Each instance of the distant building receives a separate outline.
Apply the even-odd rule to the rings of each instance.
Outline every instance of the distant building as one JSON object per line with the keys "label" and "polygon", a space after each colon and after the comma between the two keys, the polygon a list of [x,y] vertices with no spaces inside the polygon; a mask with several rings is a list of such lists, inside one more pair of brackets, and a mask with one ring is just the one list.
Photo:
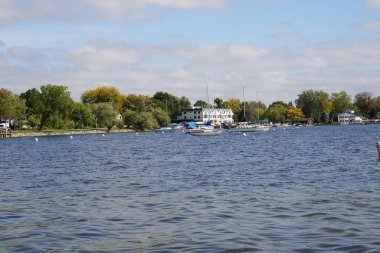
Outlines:
{"label": "distant building", "polygon": [[356,115],[354,111],[355,110],[349,109],[345,112],[340,114],[338,114],[338,123],[343,125],[346,124],[360,124],[363,122],[362,118]]}
{"label": "distant building", "polygon": [[215,124],[229,123],[233,123],[233,113],[231,109],[223,109],[195,108],[193,109],[188,109],[183,111],[179,114],[176,116],[176,120],[179,121],[193,121],[205,123],[209,121],[211,121]]}

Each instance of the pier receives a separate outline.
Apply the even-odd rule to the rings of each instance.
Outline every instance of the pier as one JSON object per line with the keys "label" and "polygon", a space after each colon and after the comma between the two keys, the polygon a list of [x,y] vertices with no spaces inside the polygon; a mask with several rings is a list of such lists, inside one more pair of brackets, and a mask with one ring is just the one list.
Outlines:
{"label": "pier", "polygon": [[11,138],[12,136],[12,131],[9,129],[5,130],[7,129],[0,129],[0,138],[7,138],[7,137]]}

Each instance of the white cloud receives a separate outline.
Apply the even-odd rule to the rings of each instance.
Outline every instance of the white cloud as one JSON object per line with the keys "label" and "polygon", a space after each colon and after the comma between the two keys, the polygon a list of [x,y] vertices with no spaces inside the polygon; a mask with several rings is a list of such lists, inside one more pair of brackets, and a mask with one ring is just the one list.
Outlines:
{"label": "white cloud", "polygon": [[[11,48],[0,54],[0,82],[4,88],[8,88],[17,93],[48,83],[68,85],[74,98],[78,99],[83,91],[102,85],[114,85],[124,93],[137,93],[152,95],[157,91],[163,90],[179,96],[186,95],[193,101],[204,98],[204,84],[208,82],[211,98],[218,96],[224,99],[232,97],[241,98],[241,86],[246,86],[246,100],[256,100],[255,90],[259,91],[259,98],[268,104],[281,99],[286,102],[293,101],[303,89],[323,89],[329,92],[344,90],[352,94],[363,91],[369,91],[379,96],[378,86],[380,82],[378,71],[380,67],[380,41],[359,41],[349,44],[334,44],[309,48],[297,52],[265,49],[250,45],[225,45],[213,44],[181,47],[177,46],[137,46],[126,43],[113,43],[92,40],[88,46],[78,48],[59,54],[55,51],[42,51],[51,55],[43,58],[38,65],[25,66],[14,61],[21,59],[33,59],[42,49],[18,48]],[[157,60],[156,55],[163,55],[163,63],[148,64]],[[55,64],[51,66],[52,57]]]}
{"label": "white cloud", "polygon": [[371,22],[365,23],[360,25],[360,27],[370,31],[376,32],[380,32],[380,21],[376,21],[378,22]]}
{"label": "white cloud", "polygon": [[215,8],[223,8],[227,6],[227,0],[106,0],[80,0],[82,1],[70,0],[61,1],[59,0],[0,0],[0,22],[10,22],[24,20],[55,20],[78,21],[106,19],[107,20],[145,20],[157,17],[157,13],[145,9],[145,7],[156,6],[181,10],[192,9]]}
{"label": "white cloud", "polygon": [[369,8],[374,9],[380,10],[380,0],[367,0],[367,2],[366,3]]}

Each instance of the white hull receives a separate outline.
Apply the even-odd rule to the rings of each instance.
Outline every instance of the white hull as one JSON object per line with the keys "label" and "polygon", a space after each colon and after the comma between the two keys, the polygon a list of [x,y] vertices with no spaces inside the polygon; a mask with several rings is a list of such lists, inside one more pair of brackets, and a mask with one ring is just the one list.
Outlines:
{"label": "white hull", "polygon": [[260,132],[267,131],[269,130],[269,126],[262,126],[252,125],[249,125],[245,126],[238,127],[232,128],[230,128],[229,131],[234,132]]}
{"label": "white hull", "polygon": [[195,131],[190,131],[190,134],[194,136],[216,136],[221,134],[222,132],[222,130],[220,130],[214,129],[216,130],[211,130]]}

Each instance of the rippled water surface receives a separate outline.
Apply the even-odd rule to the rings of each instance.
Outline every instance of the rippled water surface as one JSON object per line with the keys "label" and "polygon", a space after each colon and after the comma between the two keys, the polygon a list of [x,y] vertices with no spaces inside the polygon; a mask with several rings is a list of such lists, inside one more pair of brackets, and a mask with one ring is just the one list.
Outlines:
{"label": "rippled water surface", "polygon": [[380,140],[380,125],[365,126],[330,126],[322,127],[278,128],[265,133],[248,133],[244,136],[240,134],[224,132],[220,137],[197,137],[186,135],[181,131],[176,133],[115,133],[107,135],[90,135],[54,137],[41,137],[37,143],[33,138],[1,139],[0,186],[0,251],[5,252],[110,252],[160,252],[217,252],[233,250],[237,252],[259,251],[268,252],[312,252],[316,251],[363,252],[380,252],[380,163],[377,159],[376,142]]}

